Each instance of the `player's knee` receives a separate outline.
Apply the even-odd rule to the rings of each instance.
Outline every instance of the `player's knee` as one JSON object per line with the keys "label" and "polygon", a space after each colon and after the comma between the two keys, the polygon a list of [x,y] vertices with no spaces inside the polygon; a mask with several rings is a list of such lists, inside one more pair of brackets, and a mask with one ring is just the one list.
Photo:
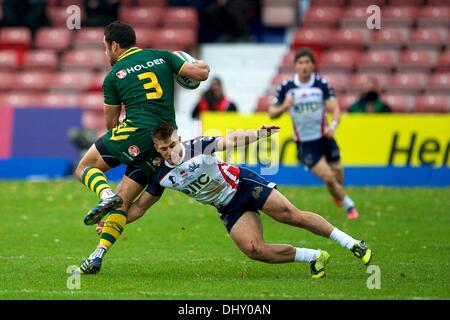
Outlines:
{"label": "player's knee", "polygon": [[75,174],[76,176],[80,181],[82,178],[82,176],[84,172],[87,167],[82,161],[80,161],[77,166],[75,170]]}
{"label": "player's knee", "polygon": [[332,185],[337,182],[336,178],[332,172],[325,174],[321,176],[323,182],[328,185]]}
{"label": "player's knee", "polygon": [[265,247],[264,243],[258,242],[252,242],[245,247],[241,249],[249,258],[253,260],[264,261],[266,260],[265,255]]}

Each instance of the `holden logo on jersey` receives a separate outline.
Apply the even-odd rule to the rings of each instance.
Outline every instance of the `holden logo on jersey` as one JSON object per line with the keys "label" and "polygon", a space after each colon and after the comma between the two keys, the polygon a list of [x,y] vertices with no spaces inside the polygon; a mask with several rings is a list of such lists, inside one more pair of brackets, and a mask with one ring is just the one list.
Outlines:
{"label": "holden logo on jersey", "polygon": [[194,162],[194,164],[193,162],[190,166],[189,164],[189,171],[191,172],[195,172],[196,169],[200,168],[200,164]]}
{"label": "holden logo on jersey", "polygon": [[126,70],[123,69],[119,71],[116,74],[116,76],[120,79],[122,79],[126,77],[127,75],[127,74]]}
{"label": "holden logo on jersey", "polygon": [[163,162],[163,158],[161,157],[155,157],[152,161],[153,166],[157,167],[161,166],[161,165]]}
{"label": "holden logo on jersey", "polygon": [[138,147],[135,145],[133,145],[128,148],[128,153],[133,157],[137,157],[135,156],[139,155],[140,151]]}

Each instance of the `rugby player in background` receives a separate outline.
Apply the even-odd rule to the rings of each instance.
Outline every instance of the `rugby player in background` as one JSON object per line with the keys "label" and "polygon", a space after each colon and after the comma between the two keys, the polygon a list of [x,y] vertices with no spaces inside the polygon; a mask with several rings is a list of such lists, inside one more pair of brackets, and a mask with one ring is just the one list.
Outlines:
{"label": "rugby player in background", "polygon": [[[334,136],[340,120],[340,111],[338,103],[333,91],[328,82],[314,73],[316,60],[313,52],[308,48],[300,48],[295,55],[295,69],[296,73],[293,79],[284,82],[278,90],[273,105],[269,107],[268,113],[272,119],[280,117],[285,112],[289,112],[292,118],[295,139],[297,144],[299,160],[311,170],[313,174],[322,180],[337,205],[345,208],[348,219],[356,219],[359,215],[354,202],[343,188],[344,173],[340,161],[340,151]],[[327,124],[326,112],[330,112],[332,116],[331,124]]]}

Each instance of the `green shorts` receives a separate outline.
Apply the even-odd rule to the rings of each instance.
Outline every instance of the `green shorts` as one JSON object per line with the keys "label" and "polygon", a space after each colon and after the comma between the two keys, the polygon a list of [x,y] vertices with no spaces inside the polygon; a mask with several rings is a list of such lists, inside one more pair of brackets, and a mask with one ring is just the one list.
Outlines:
{"label": "green shorts", "polygon": [[155,149],[151,134],[152,127],[143,128],[136,126],[131,121],[127,120],[110,130],[104,135],[97,140],[95,144],[104,161],[111,167],[116,167],[121,164],[137,166],[142,169],[147,176],[152,175],[162,162],[162,157]]}

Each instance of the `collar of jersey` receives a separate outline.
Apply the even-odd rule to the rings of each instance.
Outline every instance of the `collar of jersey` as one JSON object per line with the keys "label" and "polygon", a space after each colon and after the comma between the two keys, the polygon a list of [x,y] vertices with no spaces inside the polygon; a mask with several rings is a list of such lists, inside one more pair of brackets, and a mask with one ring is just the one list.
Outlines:
{"label": "collar of jersey", "polygon": [[311,87],[313,85],[315,78],[315,73],[312,73],[310,78],[308,82],[306,83],[302,83],[299,78],[299,75],[297,74],[295,74],[294,81],[295,85],[299,87],[304,88]]}
{"label": "collar of jersey", "polygon": [[143,49],[141,49],[137,47],[133,47],[129,49],[124,52],[119,56],[117,61],[119,61],[124,58],[137,52],[141,51]]}
{"label": "collar of jersey", "polygon": [[179,163],[172,165],[165,160],[165,164],[170,168],[174,168],[180,165],[185,162],[186,149],[183,143],[182,144],[182,152],[181,161]]}

